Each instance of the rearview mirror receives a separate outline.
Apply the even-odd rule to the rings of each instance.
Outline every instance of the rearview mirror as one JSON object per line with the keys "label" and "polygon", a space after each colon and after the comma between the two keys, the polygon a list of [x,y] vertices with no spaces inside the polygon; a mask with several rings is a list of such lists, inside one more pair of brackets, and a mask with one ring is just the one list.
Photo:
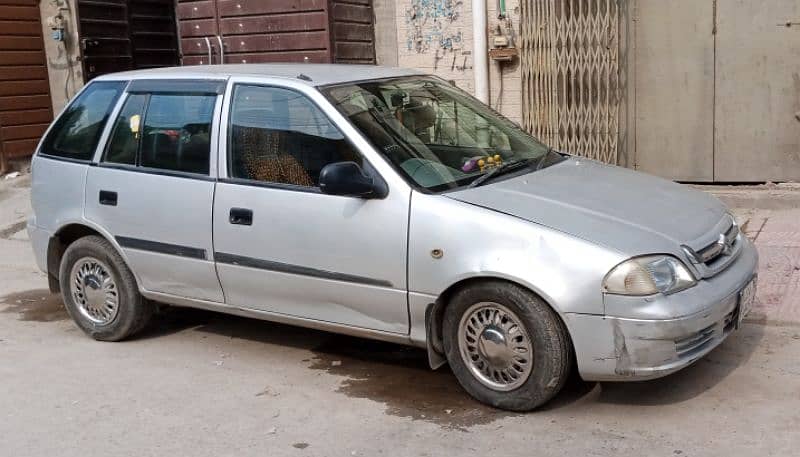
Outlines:
{"label": "rearview mirror", "polygon": [[386,194],[386,187],[380,183],[376,184],[375,180],[365,174],[359,165],[353,162],[337,162],[326,165],[320,172],[319,183],[321,191],[326,194],[367,198],[383,198]]}

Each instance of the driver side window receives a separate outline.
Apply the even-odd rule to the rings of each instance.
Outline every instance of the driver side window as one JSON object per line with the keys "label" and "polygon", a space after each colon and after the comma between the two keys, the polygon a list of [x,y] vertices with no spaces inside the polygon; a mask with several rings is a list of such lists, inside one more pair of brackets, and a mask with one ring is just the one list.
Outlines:
{"label": "driver side window", "polygon": [[318,187],[320,171],[327,165],[334,162],[351,161],[363,166],[361,157],[321,110],[302,94],[288,89],[243,84],[235,86],[230,113],[229,140],[229,175],[233,178],[306,187]]}

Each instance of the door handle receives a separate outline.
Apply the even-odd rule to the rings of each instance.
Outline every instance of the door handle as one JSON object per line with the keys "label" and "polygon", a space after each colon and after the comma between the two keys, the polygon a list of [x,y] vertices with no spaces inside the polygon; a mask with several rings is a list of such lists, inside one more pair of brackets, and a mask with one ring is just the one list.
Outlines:
{"label": "door handle", "polygon": [[213,63],[212,60],[212,51],[210,41],[208,37],[207,36],[203,38],[206,44],[208,56],[208,65],[210,65]]}
{"label": "door handle", "polygon": [[223,41],[219,34],[216,37],[219,44],[220,64],[224,64],[225,62],[225,54]]}
{"label": "door handle", "polygon": [[99,45],[100,44],[99,40],[95,39],[87,38],[82,38],[80,41],[81,49],[84,51],[88,50],[91,47],[95,47]]}
{"label": "door handle", "polygon": [[249,226],[252,225],[253,219],[253,214],[252,210],[243,208],[231,208],[229,215],[229,220],[230,224],[239,225],[245,225]]}
{"label": "door handle", "polygon": [[103,190],[99,190],[99,202],[101,205],[116,206],[118,201],[118,196],[116,192],[109,191]]}

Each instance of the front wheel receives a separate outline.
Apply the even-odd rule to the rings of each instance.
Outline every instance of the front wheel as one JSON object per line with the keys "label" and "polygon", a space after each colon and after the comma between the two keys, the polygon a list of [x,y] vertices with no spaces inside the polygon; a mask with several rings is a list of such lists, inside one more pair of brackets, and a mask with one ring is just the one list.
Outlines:
{"label": "front wheel", "polygon": [[561,390],[569,374],[572,352],[568,335],[560,318],[544,301],[529,291],[513,284],[499,281],[489,281],[471,285],[459,291],[454,295],[445,311],[443,330],[445,352],[451,368],[464,389],[479,401],[498,408],[515,411],[529,411],[547,402]]}

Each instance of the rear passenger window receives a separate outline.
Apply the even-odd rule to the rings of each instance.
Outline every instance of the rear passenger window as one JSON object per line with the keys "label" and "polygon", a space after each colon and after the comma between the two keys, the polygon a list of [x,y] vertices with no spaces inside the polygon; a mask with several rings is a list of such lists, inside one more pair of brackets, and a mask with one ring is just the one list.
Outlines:
{"label": "rear passenger window", "polygon": [[203,174],[209,174],[210,140],[211,126],[216,96],[202,95],[168,95],[152,94],[150,98],[143,125],[140,151],[141,157],[140,165],[144,167]]}
{"label": "rear passenger window", "polygon": [[216,95],[182,94],[130,94],[116,120],[104,159],[106,163],[133,165],[164,170],[203,174],[209,174],[211,124],[216,100]]}
{"label": "rear passenger window", "polygon": [[79,160],[92,160],[101,134],[110,114],[126,83],[110,82],[92,82],[67,108],[63,115],[59,117],[44,141],[40,151],[45,154],[60,157]]}
{"label": "rear passenger window", "polygon": [[318,187],[320,172],[325,165],[341,161],[353,161],[362,166],[362,160],[323,112],[302,94],[286,89],[270,87],[239,85],[234,90],[230,118],[229,157],[230,177],[308,187]]}
{"label": "rear passenger window", "polygon": [[115,123],[104,161],[119,164],[136,165],[136,161],[140,138],[141,126],[141,120],[147,99],[147,95],[135,94],[128,97]]}

